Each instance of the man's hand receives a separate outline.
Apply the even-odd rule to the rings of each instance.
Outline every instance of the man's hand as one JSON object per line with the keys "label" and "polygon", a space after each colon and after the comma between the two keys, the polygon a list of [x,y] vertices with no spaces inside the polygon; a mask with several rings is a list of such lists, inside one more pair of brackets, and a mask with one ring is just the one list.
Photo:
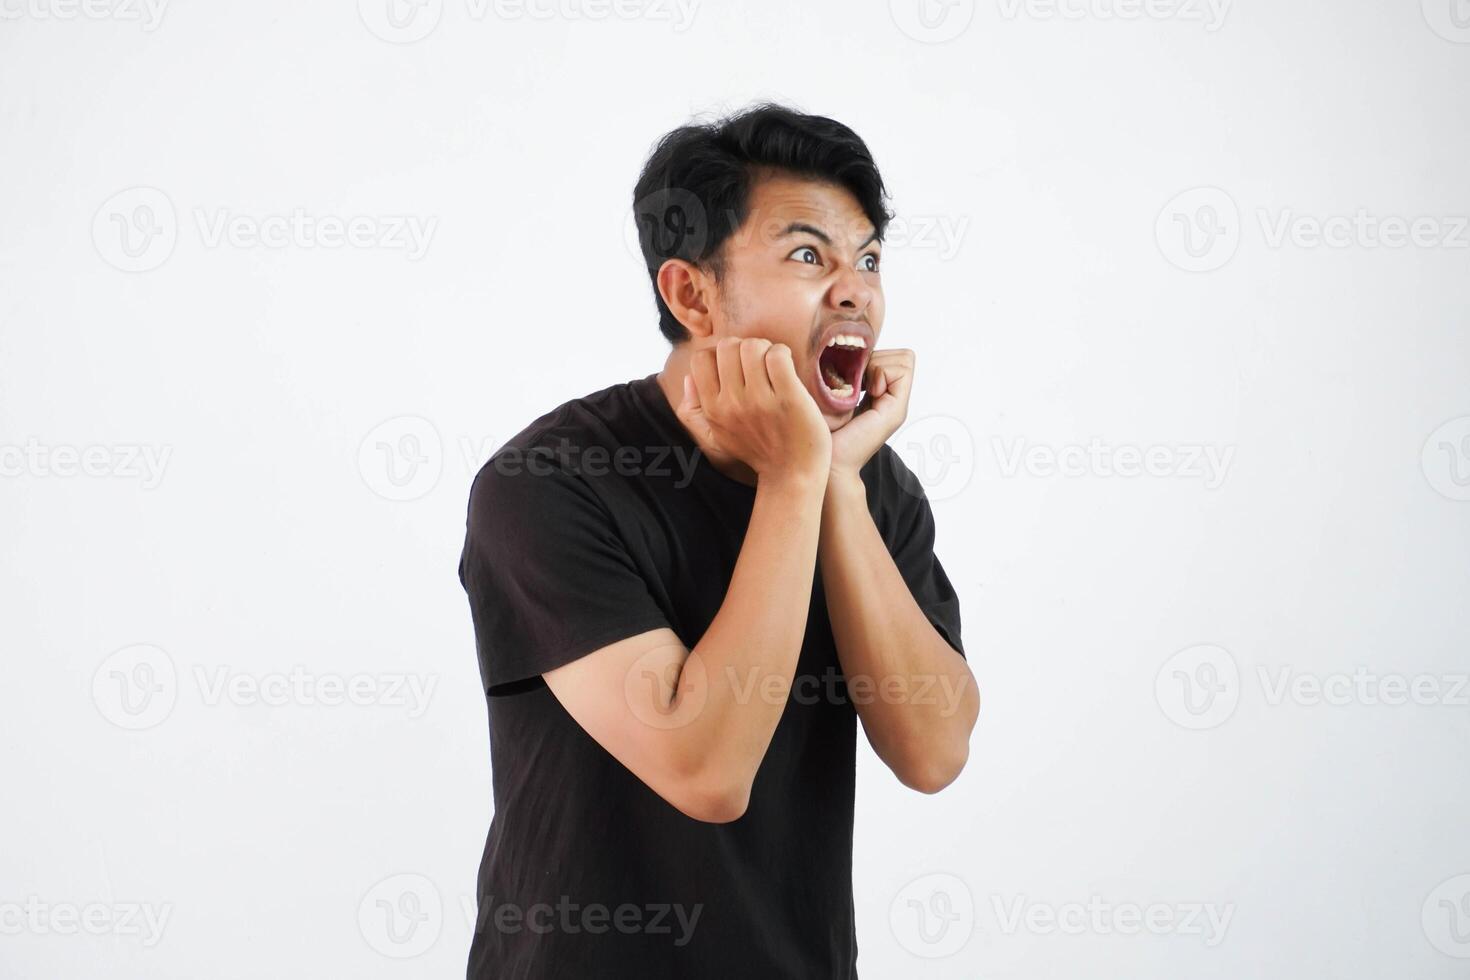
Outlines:
{"label": "man's hand", "polygon": [[915,364],[915,352],[910,349],[874,350],[869,360],[865,373],[867,397],[848,422],[832,434],[832,452],[831,473],[832,477],[857,479],[859,470],[898,429],[906,418]]}
{"label": "man's hand", "polygon": [[715,347],[697,351],[692,355],[690,376],[686,376],[684,397],[676,412],[703,451],[713,459],[738,459],[757,474],[760,480],[779,482],[788,477],[821,479],[821,472],[831,457],[831,434],[817,405],[796,374],[790,347],[761,338],[722,338]]}

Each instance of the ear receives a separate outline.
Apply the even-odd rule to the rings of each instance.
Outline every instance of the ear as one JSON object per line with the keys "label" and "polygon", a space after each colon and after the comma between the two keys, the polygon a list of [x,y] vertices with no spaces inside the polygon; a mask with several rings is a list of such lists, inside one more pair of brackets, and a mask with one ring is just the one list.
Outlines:
{"label": "ear", "polygon": [[660,295],[675,317],[688,330],[694,339],[712,336],[714,326],[711,316],[714,300],[712,278],[693,264],[681,259],[669,259],[658,269],[657,284]]}

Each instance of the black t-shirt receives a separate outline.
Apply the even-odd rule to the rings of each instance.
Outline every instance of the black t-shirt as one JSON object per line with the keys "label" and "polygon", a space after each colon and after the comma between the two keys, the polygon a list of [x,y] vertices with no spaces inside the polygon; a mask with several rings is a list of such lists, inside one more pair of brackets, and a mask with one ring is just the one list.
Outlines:
{"label": "black t-shirt", "polygon": [[[459,575],[468,595],[489,716],[494,813],[478,876],[479,911],[469,957],[469,978],[530,978],[855,978],[857,950],[851,875],[857,716],[842,677],[817,567],[805,634],[790,698],[753,784],[747,812],[726,825],[695,821],[664,800],[584,732],[538,675],[628,636],[667,626],[692,649],[723,603],[757,492],[713,468],[679,421],[653,374],[567,402],[530,424],[493,454],[472,483]],[[933,551],[934,522],[920,482],[886,444],[861,471],[870,511],[905,581],[935,627],[961,655],[959,601]]]}

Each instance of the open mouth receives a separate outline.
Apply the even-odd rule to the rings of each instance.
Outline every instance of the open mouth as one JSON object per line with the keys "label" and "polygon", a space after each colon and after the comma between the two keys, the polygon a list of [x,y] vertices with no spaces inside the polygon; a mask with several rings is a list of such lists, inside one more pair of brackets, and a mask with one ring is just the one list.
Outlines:
{"label": "open mouth", "polygon": [[859,335],[838,333],[832,337],[818,358],[818,375],[827,395],[835,407],[844,408],[857,401],[861,389],[863,369],[868,352],[866,341]]}

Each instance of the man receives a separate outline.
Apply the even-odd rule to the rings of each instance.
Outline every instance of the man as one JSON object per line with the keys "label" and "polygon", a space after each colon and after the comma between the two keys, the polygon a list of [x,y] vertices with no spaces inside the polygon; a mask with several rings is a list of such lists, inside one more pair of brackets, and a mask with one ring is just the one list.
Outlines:
{"label": "man", "polygon": [[495,811],[478,877],[479,914],[468,965],[470,978],[855,978],[857,950],[851,878],[856,723],[903,784],[933,794],[954,780],[964,765],[980,701],[961,646],[959,601],[933,551],[934,521],[920,484],[885,442],[905,419],[916,361],[912,350],[877,350],[885,310],[879,269],[886,212],[882,180],[863,141],[836,121],[765,103],[710,125],[680,127],[657,144],[634,191],[635,213],[670,354],[660,372],[570,401],[538,419],[495,452],[472,484],[460,577],[469,597],[490,722]]}

